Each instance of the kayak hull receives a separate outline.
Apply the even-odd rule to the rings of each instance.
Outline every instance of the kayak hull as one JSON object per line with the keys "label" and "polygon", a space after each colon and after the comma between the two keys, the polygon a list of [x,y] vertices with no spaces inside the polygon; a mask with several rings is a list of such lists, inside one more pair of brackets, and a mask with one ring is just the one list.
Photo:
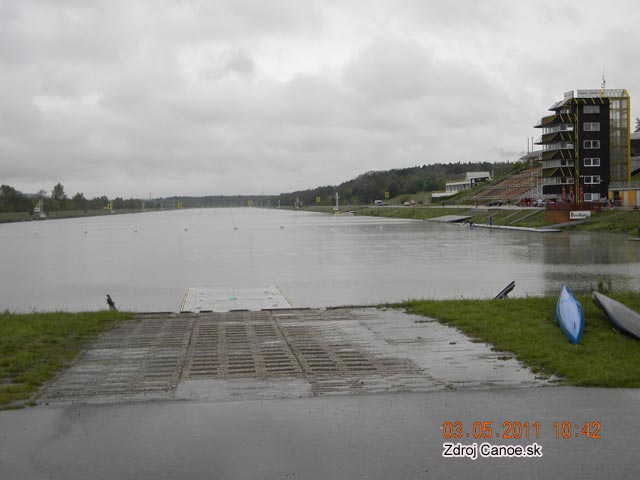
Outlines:
{"label": "kayak hull", "polygon": [[592,299],[597,306],[603,311],[616,330],[622,332],[640,339],[640,314],[619,302],[608,297],[598,292],[592,292]]}
{"label": "kayak hull", "polygon": [[584,328],[584,315],[582,307],[580,303],[573,295],[567,286],[564,285],[559,296],[556,308],[555,318],[561,329],[565,334],[571,343],[575,344],[579,344]]}

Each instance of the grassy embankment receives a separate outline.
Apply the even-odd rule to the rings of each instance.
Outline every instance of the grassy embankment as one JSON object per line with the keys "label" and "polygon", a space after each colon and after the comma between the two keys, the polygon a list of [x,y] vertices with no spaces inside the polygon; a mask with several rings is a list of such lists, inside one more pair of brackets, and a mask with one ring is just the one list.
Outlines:
{"label": "grassy embankment", "polygon": [[[548,225],[544,220],[544,211],[527,209],[504,209],[469,206],[461,207],[431,207],[415,206],[411,207],[395,206],[376,207],[368,206],[350,206],[342,209],[353,211],[358,215],[391,218],[404,218],[426,220],[446,215],[460,215],[471,216],[474,223],[488,223],[489,216],[493,216],[495,225],[508,225],[532,227],[540,227]],[[333,212],[331,207],[315,207],[308,207],[308,210],[329,213]]]}
{"label": "grassy embankment", "polygon": [[72,361],[86,343],[111,327],[120,320],[130,318],[130,314],[119,312],[100,311],[81,313],[36,313],[24,314],[0,313],[0,409],[24,405],[37,393],[38,389]]}
{"label": "grassy embankment", "polygon": [[632,210],[615,208],[613,209],[607,209],[594,215],[590,220],[578,225],[567,227],[571,229],[590,231],[599,231],[619,233],[624,233],[634,235],[638,235],[638,228],[640,228],[640,210]]}
{"label": "grassy embankment", "polygon": [[[489,222],[489,217],[493,215],[494,225],[500,225],[537,228],[550,226],[552,224],[545,221],[545,213],[543,209],[506,209],[469,206],[451,207],[423,207],[419,206],[409,207],[383,207],[358,206],[354,207],[345,207],[344,210],[352,210],[358,215],[392,218],[428,219],[446,215],[460,215],[471,216],[474,223],[485,224]],[[570,226],[565,226],[564,229],[618,233],[637,235],[640,224],[640,210],[636,210],[615,208],[616,209],[606,209],[593,215],[592,219]],[[309,210],[331,213],[331,207],[308,207]]]}
{"label": "grassy embankment", "polygon": [[[566,384],[580,386],[611,387],[640,387],[640,340],[616,332],[606,317],[593,303],[588,295],[577,296],[583,307],[585,316],[585,328],[580,344],[574,345],[569,342],[555,321],[555,310],[556,298],[521,298],[497,300],[481,300],[409,301],[402,305],[410,312],[435,318],[442,323],[458,328],[473,339],[492,344],[497,351],[513,352],[518,359],[540,374],[557,376]],[[609,295],[640,312],[640,293],[619,293]]]}

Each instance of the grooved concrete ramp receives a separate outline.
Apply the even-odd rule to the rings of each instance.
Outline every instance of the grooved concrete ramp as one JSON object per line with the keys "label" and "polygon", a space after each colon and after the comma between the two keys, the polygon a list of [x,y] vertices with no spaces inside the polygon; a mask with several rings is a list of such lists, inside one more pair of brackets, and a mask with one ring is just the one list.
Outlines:
{"label": "grooved concrete ramp", "polygon": [[360,309],[336,309],[332,310],[296,310],[186,314],[144,314],[121,324],[100,338],[68,369],[43,391],[44,401],[107,402],[153,399],[197,399],[220,400],[300,397],[325,395],[388,392],[427,391],[445,389],[527,386],[547,384],[547,380],[537,378],[510,356],[492,351],[487,345],[472,342],[456,330],[424,317],[415,316],[396,310]]}
{"label": "grooved concrete ramp", "polygon": [[445,216],[435,217],[426,220],[433,222],[448,223],[455,223],[464,221],[474,217],[467,215],[443,215]]}
{"label": "grooved concrete ramp", "polygon": [[211,312],[224,312],[242,310],[255,311],[259,310],[290,309],[291,305],[276,286],[271,286],[262,288],[225,289],[221,288],[187,288],[181,307],[181,312],[186,313]]}

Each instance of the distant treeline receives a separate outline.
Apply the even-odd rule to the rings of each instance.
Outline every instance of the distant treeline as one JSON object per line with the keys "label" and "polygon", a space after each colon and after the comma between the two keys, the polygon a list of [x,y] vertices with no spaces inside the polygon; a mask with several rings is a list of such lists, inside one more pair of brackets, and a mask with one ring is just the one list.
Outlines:
{"label": "distant treeline", "polygon": [[339,194],[341,203],[362,204],[372,203],[375,199],[383,199],[386,191],[391,199],[404,194],[415,194],[419,192],[429,192],[443,190],[447,181],[465,178],[466,172],[477,171],[488,171],[494,176],[501,176],[522,165],[509,162],[510,163],[491,163],[487,162],[467,163],[459,163],[426,165],[407,168],[368,172],[337,186],[328,186],[280,195],[283,202],[291,205],[297,198],[306,204],[316,203],[316,198],[320,197],[321,203],[325,204],[333,201],[335,193]]}
{"label": "distant treeline", "polygon": [[76,193],[73,197],[69,198],[64,191],[63,185],[59,182],[53,189],[51,195],[48,195],[46,191],[41,190],[36,194],[28,195],[18,191],[14,188],[8,185],[0,185],[0,213],[9,213],[22,212],[33,213],[35,207],[39,207],[41,199],[45,212],[59,211],[82,210],[99,210],[108,208],[110,205],[114,210],[123,209],[142,209],[142,200],[132,198],[127,200],[120,198],[110,200],[105,196],[97,197],[90,199],[85,198],[82,193]]}
{"label": "distant treeline", "polygon": [[315,204],[330,205],[335,202],[335,192],[339,194],[341,204],[368,204],[377,199],[384,199],[387,191],[390,198],[405,194],[443,190],[447,181],[464,178],[466,172],[477,171],[488,171],[495,177],[502,176],[524,165],[516,162],[471,162],[463,163],[459,162],[450,164],[435,164],[383,171],[371,171],[336,186],[325,186],[275,195],[215,195],[194,197],[188,196],[179,196],[150,200],[116,198],[111,200],[104,196],[88,199],[80,192],[70,198],[65,194],[63,185],[59,183],[54,186],[50,196],[43,190],[34,195],[26,195],[7,185],[0,186],[0,212],[32,212],[42,198],[46,211],[80,210],[93,210],[111,207],[115,210],[128,209],[143,209],[143,202],[146,208],[183,208],[206,207],[260,206],[265,207],[292,206],[296,204],[309,205]]}
{"label": "distant treeline", "polygon": [[371,171],[336,186],[325,186],[275,195],[242,195],[232,196],[174,197],[163,199],[166,204],[176,205],[181,203],[183,207],[231,206],[294,206],[297,200],[302,205],[315,205],[320,198],[320,205],[332,205],[335,201],[335,192],[339,194],[340,204],[368,204],[377,199],[384,199],[385,191],[392,198],[405,194],[443,190],[447,181],[464,178],[466,172],[479,171],[486,171],[498,177],[522,167],[523,163],[513,162],[490,163],[486,162],[474,162],[460,163],[449,164],[435,164],[383,171]]}

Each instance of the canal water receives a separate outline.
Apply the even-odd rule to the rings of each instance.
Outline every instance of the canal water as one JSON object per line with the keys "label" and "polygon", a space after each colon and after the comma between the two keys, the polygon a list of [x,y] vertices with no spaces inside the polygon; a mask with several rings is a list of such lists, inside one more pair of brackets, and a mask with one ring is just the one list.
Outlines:
{"label": "canal water", "polygon": [[623,235],[574,232],[548,233],[479,229],[421,221],[333,215],[297,211],[239,208],[235,209],[194,209],[0,225],[0,311],[100,310],[106,307],[106,294],[110,294],[120,310],[179,312],[186,288],[244,289],[277,286],[294,307],[317,307],[372,304],[423,298],[492,298],[511,281],[517,282],[513,296],[555,295],[565,282],[576,292],[586,292],[602,282],[618,289],[640,288],[640,242],[631,242]]}

